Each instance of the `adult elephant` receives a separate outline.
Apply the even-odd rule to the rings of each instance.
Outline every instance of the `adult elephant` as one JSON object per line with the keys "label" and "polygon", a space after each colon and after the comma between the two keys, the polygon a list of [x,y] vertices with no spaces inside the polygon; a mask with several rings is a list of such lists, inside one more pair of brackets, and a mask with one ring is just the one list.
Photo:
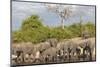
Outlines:
{"label": "adult elephant", "polygon": [[80,54],[83,55],[83,61],[91,61],[93,58],[93,53],[95,46],[95,38],[90,38],[82,40],[81,40],[79,45],[81,48],[82,50],[83,48],[83,52]]}
{"label": "adult elephant", "polygon": [[35,62],[39,63],[43,63],[44,59],[43,52],[50,48],[51,48],[51,47],[50,43],[46,41],[47,42],[42,42],[34,45],[34,51],[33,49],[35,57],[34,63],[37,63]]}
{"label": "adult elephant", "polygon": [[32,43],[28,42],[26,43],[14,44],[12,46],[13,51],[16,56],[17,56],[17,59],[16,64],[22,64],[27,61],[25,56],[27,55],[25,54],[32,54],[34,47]]}
{"label": "adult elephant", "polygon": [[49,49],[51,47],[49,42],[41,42],[43,43],[36,44],[34,47],[34,51],[40,51],[41,53],[47,49]]}

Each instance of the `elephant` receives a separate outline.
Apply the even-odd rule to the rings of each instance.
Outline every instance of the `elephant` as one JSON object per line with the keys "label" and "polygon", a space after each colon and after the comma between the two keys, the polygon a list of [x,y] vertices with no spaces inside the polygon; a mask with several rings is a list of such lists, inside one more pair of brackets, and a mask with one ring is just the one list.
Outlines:
{"label": "elephant", "polygon": [[[58,45],[57,46],[59,49],[63,49],[64,50],[64,53],[66,51],[66,54],[67,56],[66,57],[69,58],[69,61],[73,62],[73,61],[84,61],[83,59],[84,59],[84,54],[83,53],[84,51],[86,51],[87,46],[86,45],[88,45],[88,49],[87,50],[89,55],[90,54],[89,57],[87,61],[89,61],[89,58],[91,58],[90,60],[92,60],[92,58],[94,58],[95,59],[95,57],[93,57],[93,56],[96,56],[92,54],[94,50],[94,54],[95,54],[95,49],[94,48],[95,48],[95,38],[81,39],[81,38],[77,38],[78,39],[68,40],[66,42],[58,43]],[[66,59],[66,60],[68,60]],[[93,55],[93,56],[92,55]],[[91,58],[92,57],[92,58]]]}
{"label": "elephant", "polygon": [[49,63],[53,63],[68,62],[83,61],[90,61],[95,60],[95,38],[88,38],[84,39],[78,38],[71,38],[73,39],[69,39],[62,41],[59,42],[55,39],[48,39],[47,41],[36,44],[33,44],[29,42],[25,43],[15,44],[12,45],[12,63],[15,64],[38,64]]}
{"label": "elephant", "polygon": [[34,48],[33,44],[31,43],[22,43],[18,44],[14,44],[12,45],[13,49],[12,48],[13,54],[17,56],[16,64],[22,64],[27,61],[25,60],[26,58],[26,56],[25,58],[26,54],[32,53]]}
{"label": "elephant", "polygon": [[74,58],[75,49],[77,46],[78,45],[71,40],[66,40],[68,41],[58,43],[57,47],[59,50],[63,50],[63,58],[65,62],[72,62]]}
{"label": "elephant", "polygon": [[76,51],[75,51],[77,47],[77,44],[71,40],[69,41],[68,42],[64,47],[64,50],[66,50],[67,57],[66,55],[67,59],[66,60],[70,61],[68,62],[73,62],[75,58],[74,54],[75,54]]}
{"label": "elephant", "polygon": [[34,51],[37,52],[35,51],[40,51],[41,53],[47,49],[49,49],[51,47],[49,42],[45,42],[37,44],[34,46]]}
{"label": "elephant", "polygon": [[[92,60],[92,54],[95,47],[95,39],[94,38],[85,39],[80,41],[80,43],[78,44],[78,47],[80,47],[80,48],[78,48],[81,52],[80,52],[80,60],[82,58],[84,59],[82,61],[91,61]],[[86,58],[87,57],[87,58]],[[86,60],[87,59],[87,60]]]}
{"label": "elephant", "polygon": [[14,48],[16,49],[13,49],[12,59],[14,62],[14,64],[18,64],[24,62],[23,57],[23,50],[19,48]]}
{"label": "elephant", "polygon": [[58,49],[54,47],[50,47],[50,48],[44,51],[41,55],[44,56],[44,61],[45,63],[45,59],[48,58],[49,61],[47,62],[55,62],[56,60],[57,50]]}

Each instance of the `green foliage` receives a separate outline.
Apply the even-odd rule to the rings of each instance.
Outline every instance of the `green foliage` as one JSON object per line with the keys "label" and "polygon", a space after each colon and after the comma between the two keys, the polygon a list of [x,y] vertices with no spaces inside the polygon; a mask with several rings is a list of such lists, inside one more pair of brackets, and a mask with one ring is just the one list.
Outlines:
{"label": "green foliage", "polygon": [[45,41],[50,38],[55,38],[59,40],[72,38],[75,37],[79,37],[81,35],[81,31],[85,29],[88,30],[91,37],[95,36],[95,25],[93,23],[89,22],[85,24],[80,25],[80,23],[73,24],[68,26],[64,26],[66,27],[63,29],[60,27],[53,27],[55,28],[48,27],[43,25],[41,20],[40,20],[39,16],[35,15],[33,15],[29,17],[24,20],[21,27],[18,31],[14,31],[12,34],[12,41],[17,43],[22,42],[28,42],[37,43]]}
{"label": "green foliage", "polygon": [[21,42],[23,39],[22,32],[21,31],[17,31],[12,33],[12,38],[13,42]]}
{"label": "green foliage", "polygon": [[29,17],[24,20],[20,29],[20,31],[13,32],[13,42],[30,42],[35,43],[39,42],[44,41],[47,39],[47,35],[48,35],[46,31],[48,31],[48,28],[42,25],[40,18],[36,15],[33,15]]}
{"label": "green foliage", "polygon": [[21,27],[22,30],[33,30],[37,28],[41,28],[39,27],[43,26],[39,17],[40,16],[34,15],[33,15],[29,17],[24,20]]}
{"label": "green foliage", "polygon": [[91,37],[95,36],[95,32],[96,34],[95,30],[96,26],[95,28],[95,24],[91,23],[92,22],[87,22],[84,26],[84,28],[88,31],[89,31],[90,38]]}
{"label": "green foliage", "polygon": [[69,30],[73,32],[73,36],[78,37],[82,36],[81,35],[82,29],[80,23],[76,23],[71,25],[68,27]]}
{"label": "green foliage", "polygon": [[50,32],[50,36],[49,34],[50,38],[54,38],[59,39],[57,40],[64,39],[71,38],[72,32],[66,29],[62,30],[64,29],[57,27],[59,28],[52,28]]}

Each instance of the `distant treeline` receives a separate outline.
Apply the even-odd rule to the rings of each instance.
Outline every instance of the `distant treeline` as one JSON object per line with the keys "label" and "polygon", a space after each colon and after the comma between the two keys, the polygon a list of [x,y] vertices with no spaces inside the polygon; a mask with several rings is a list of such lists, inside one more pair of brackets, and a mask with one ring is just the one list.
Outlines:
{"label": "distant treeline", "polygon": [[87,30],[89,33],[90,37],[94,37],[95,35],[95,24],[92,22],[85,22],[84,24],[81,22],[71,24],[73,25],[68,25],[64,27],[64,28],[63,30],[60,26],[56,27],[51,27],[45,26],[43,25],[41,20],[39,16],[35,15],[33,15],[29,17],[24,20],[23,21],[21,26],[20,29],[12,32],[12,41],[13,43],[28,42],[36,43],[43,42],[50,38],[55,38],[59,40],[63,39],[67,39],[76,37],[80,37],[82,33],[82,31]]}

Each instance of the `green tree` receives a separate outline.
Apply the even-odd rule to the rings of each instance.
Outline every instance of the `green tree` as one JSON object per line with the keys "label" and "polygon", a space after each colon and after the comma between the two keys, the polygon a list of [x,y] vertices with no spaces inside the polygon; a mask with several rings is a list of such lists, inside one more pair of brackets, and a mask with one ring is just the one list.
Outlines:
{"label": "green tree", "polygon": [[23,21],[22,24],[21,29],[24,30],[31,30],[39,28],[42,26],[43,26],[39,17],[40,16],[35,15],[31,15],[33,16],[30,16]]}

